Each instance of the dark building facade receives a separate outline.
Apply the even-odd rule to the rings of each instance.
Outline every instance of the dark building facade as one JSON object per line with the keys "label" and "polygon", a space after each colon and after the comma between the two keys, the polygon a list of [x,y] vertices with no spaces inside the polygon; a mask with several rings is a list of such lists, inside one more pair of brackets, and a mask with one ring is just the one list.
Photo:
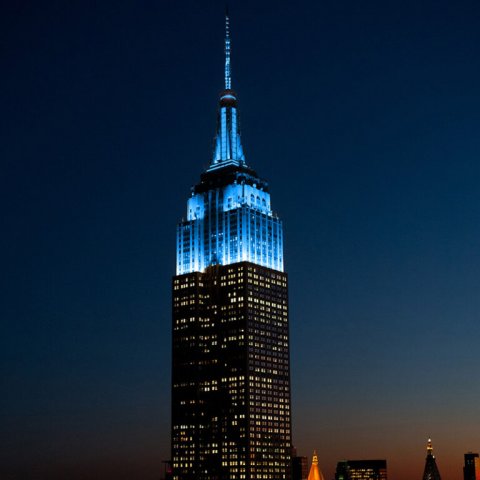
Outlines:
{"label": "dark building facade", "polygon": [[227,16],[225,47],[225,88],[220,97],[213,159],[192,192],[187,204],[187,217],[177,227],[177,273],[173,280],[172,407],[172,465],[174,480],[256,479],[291,480],[291,436],[288,301],[287,275],[283,270],[283,225],[271,208],[268,186],[246,163],[240,138],[236,93],[231,89],[229,24]]}
{"label": "dark building facade", "polygon": [[480,461],[479,454],[470,452],[465,454],[464,455],[464,466],[463,470],[464,476],[464,480],[480,480]]}
{"label": "dark building facade", "polygon": [[387,464],[386,460],[346,460],[344,461],[338,462],[335,475],[335,480],[387,480]]}
{"label": "dark building facade", "polygon": [[308,458],[305,456],[296,456],[296,455],[292,457],[292,480],[307,480],[308,474]]}

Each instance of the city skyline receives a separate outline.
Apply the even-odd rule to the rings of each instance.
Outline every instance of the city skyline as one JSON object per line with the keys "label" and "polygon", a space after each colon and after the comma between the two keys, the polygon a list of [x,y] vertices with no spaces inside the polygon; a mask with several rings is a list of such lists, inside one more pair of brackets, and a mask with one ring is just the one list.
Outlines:
{"label": "city skyline", "polygon": [[[299,455],[310,457],[314,448],[325,479],[332,480],[337,462],[345,458],[386,458],[390,480],[423,475],[425,439],[432,437],[442,480],[461,480],[464,452],[480,450],[480,385],[474,379],[480,365],[478,346],[480,201],[478,59],[480,51],[479,6],[476,2],[406,2],[401,5],[306,2],[298,7],[283,2],[247,3],[229,5],[234,22],[233,73],[241,96],[242,140],[252,165],[269,180],[277,209],[285,223],[285,260],[289,278],[292,386],[292,439]],[[0,147],[4,165],[3,311],[7,332],[2,337],[4,445],[0,459],[0,475],[35,473],[39,479],[82,478],[98,471],[106,478],[151,478],[169,456],[170,310],[170,278],[173,273],[174,230],[190,185],[196,184],[198,171],[209,164],[215,129],[215,105],[222,77],[222,4],[105,2],[100,6],[26,3],[2,7],[3,48],[1,90],[4,135]]]}

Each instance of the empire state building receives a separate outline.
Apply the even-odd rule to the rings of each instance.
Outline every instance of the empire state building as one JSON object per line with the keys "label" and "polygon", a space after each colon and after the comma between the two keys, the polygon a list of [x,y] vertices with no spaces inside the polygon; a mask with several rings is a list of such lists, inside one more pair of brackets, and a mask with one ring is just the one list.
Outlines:
{"label": "empire state building", "polygon": [[193,188],[187,202],[186,219],[178,223],[176,249],[176,274],[173,278],[172,409],[172,463],[174,480],[290,479],[291,435],[288,300],[287,276],[284,270],[282,222],[272,209],[268,185],[247,163],[241,142],[236,94],[232,89],[231,81],[229,20],[227,14],[225,42],[225,87],[219,99],[214,150],[210,165]]}

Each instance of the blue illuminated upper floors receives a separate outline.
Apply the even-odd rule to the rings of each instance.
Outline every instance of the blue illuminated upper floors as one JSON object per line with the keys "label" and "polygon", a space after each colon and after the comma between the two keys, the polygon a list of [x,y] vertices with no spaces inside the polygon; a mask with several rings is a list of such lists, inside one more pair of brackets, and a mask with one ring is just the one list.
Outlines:
{"label": "blue illuminated upper floors", "polygon": [[177,226],[177,258],[176,273],[183,274],[197,271],[202,272],[209,266],[215,264],[226,265],[243,261],[247,261],[280,271],[284,271],[283,246],[283,226],[281,220],[271,211],[270,194],[255,184],[233,184],[196,193],[187,201],[187,219]]}

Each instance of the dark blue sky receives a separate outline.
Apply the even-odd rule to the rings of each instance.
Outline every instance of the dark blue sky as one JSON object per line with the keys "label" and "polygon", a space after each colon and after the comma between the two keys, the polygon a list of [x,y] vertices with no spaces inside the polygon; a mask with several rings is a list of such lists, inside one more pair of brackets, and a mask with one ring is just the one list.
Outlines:
{"label": "dark blue sky", "polygon": [[[426,436],[432,435],[440,471],[447,480],[460,480],[464,451],[480,449],[480,222],[480,3],[476,1],[329,1],[317,2],[231,2],[233,85],[239,95],[244,146],[248,163],[270,182],[273,206],[285,222],[286,258],[290,284],[294,442],[302,455],[317,448],[322,469],[329,480],[336,462],[343,458],[387,458],[391,480],[422,475]],[[187,2],[2,2],[0,14],[0,78],[1,312],[1,420],[0,477],[12,479],[157,479],[169,446],[170,348],[170,283],[174,270],[175,223],[184,215],[189,190],[211,158],[218,95],[223,81],[223,2]]]}

